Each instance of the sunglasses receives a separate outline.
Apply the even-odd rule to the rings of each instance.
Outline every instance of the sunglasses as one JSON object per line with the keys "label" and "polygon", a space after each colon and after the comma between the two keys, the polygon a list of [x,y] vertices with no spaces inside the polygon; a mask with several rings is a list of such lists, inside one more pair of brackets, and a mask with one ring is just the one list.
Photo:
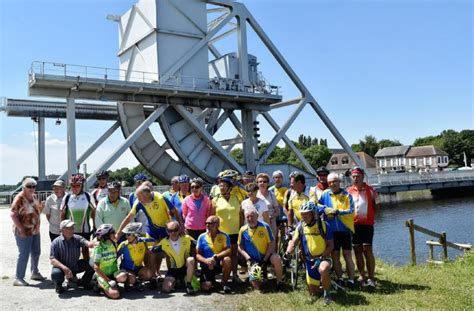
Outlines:
{"label": "sunglasses", "polygon": [[34,189],[37,187],[34,185],[28,185],[24,187],[26,187],[26,188],[30,189]]}
{"label": "sunglasses", "polygon": [[262,180],[258,181],[258,183],[267,183],[269,182],[265,180]]}
{"label": "sunglasses", "polygon": [[73,184],[72,183],[71,188],[77,188],[83,186],[80,184]]}
{"label": "sunglasses", "polygon": [[217,223],[215,222],[206,222],[205,224],[208,225],[212,225]]}
{"label": "sunglasses", "polygon": [[179,231],[178,227],[177,229],[171,229],[173,230],[167,229],[166,231],[170,233],[175,233]]}
{"label": "sunglasses", "polygon": [[192,186],[189,188],[194,189],[199,189],[202,187],[198,186]]}

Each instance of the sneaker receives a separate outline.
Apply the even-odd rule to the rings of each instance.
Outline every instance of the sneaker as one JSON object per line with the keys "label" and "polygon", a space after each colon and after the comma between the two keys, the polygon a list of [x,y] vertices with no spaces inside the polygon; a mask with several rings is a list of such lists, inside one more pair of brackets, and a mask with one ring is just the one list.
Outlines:
{"label": "sneaker", "polygon": [[374,280],[370,279],[368,279],[367,282],[367,287],[374,289],[375,289],[376,285]]}
{"label": "sneaker", "polygon": [[191,284],[186,284],[186,293],[189,295],[194,295],[195,292]]}
{"label": "sneaker", "polygon": [[354,280],[347,280],[347,281],[346,285],[348,289],[353,290],[355,288],[355,284]]}
{"label": "sneaker", "polygon": [[57,294],[61,294],[65,292],[66,289],[62,286],[57,286],[56,285],[55,290]]}
{"label": "sneaker", "polygon": [[366,286],[366,282],[364,277],[360,276],[359,276],[357,280],[358,284],[359,282],[360,287],[364,287]]}
{"label": "sneaker", "polygon": [[28,284],[25,280],[21,279],[15,279],[13,283],[13,286],[29,286],[29,282]]}
{"label": "sneaker", "polygon": [[338,279],[337,281],[336,279],[336,283],[340,288],[344,288],[345,286],[343,279]]}
{"label": "sneaker", "polygon": [[79,282],[77,278],[75,277],[71,278],[73,279],[68,279],[67,286],[67,288],[77,289],[79,285]]}
{"label": "sneaker", "polygon": [[278,282],[276,285],[276,291],[279,292],[283,291],[284,290],[284,286],[283,286],[282,282]]}
{"label": "sneaker", "polygon": [[323,301],[324,306],[327,306],[333,303],[333,301],[331,297],[332,296],[324,296]]}
{"label": "sneaker", "polygon": [[31,280],[39,281],[43,281],[46,280],[46,277],[43,277],[38,271],[37,273],[33,273],[31,276]]}
{"label": "sneaker", "polygon": [[239,277],[235,276],[232,277],[232,282],[236,284],[242,284],[243,282]]}
{"label": "sneaker", "polygon": [[230,286],[226,285],[224,285],[223,288],[224,293],[229,294],[231,293],[231,289]]}

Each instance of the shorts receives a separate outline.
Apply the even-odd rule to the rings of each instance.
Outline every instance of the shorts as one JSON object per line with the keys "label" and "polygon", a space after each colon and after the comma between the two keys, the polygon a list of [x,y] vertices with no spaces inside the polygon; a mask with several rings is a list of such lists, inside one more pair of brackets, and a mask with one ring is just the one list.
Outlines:
{"label": "shorts", "polygon": [[230,241],[231,245],[233,245],[237,244],[238,238],[238,234],[229,234]]}
{"label": "shorts", "polygon": [[373,245],[374,227],[373,225],[355,225],[355,232],[353,236],[353,240],[352,242],[353,246],[366,245]]}
{"label": "shorts", "polygon": [[316,260],[306,259],[306,264],[305,262],[306,270],[306,281],[308,285],[319,286],[320,286],[321,280],[321,276],[319,272],[319,267],[322,261],[326,261],[329,262],[329,263],[332,268],[332,260],[329,258],[323,260],[317,259]]}
{"label": "shorts", "polygon": [[[97,279],[97,280],[99,287],[105,290],[109,290],[111,287],[109,283],[104,279],[98,275],[96,273]],[[115,277],[122,271],[117,271],[112,274],[114,275],[107,275],[108,278],[112,280],[115,280]]]}
{"label": "shorts", "polygon": [[147,235],[152,238],[158,241],[166,237],[168,237],[166,230],[166,227],[159,227],[151,225],[150,225],[148,226],[147,227]]}
{"label": "shorts", "polygon": [[185,229],[187,235],[191,236],[193,239],[197,240],[200,235],[201,234],[207,231],[205,230],[197,230],[189,229]]}
{"label": "shorts", "polygon": [[139,266],[141,267],[137,267],[134,269],[129,269],[121,268],[120,271],[121,272],[131,273],[135,275],[136,276],[137,276],[139,272],[143,267],[144,266]]}
{"label": "shorts", "polygon": [[222,268],[220,264],[220,262],[219,260],[212,270],[210,270],[206,264],[202,263],[200,263],[201,269],[201,277],[200,281],[203,282],[207,281],[211,282],[215,282],[216,281],[215,276],[221,273],[222,273]]}
{"label": "shorts", "polygon": [[186,276],[187,270],[185,264],[183,267],[179,268],[170,268],[166,273],[165,277],[169,277],[173,278],[177,280],[180,279],[180,280],[185,278]]}
{"label": "shorts", "polygon": [[334,249],[332,250],[336,251],[340,251],[340,249],[345,250],[352,250],[352,236],[351,232],[341,231],[335,231],[334,233],[333,231]]}

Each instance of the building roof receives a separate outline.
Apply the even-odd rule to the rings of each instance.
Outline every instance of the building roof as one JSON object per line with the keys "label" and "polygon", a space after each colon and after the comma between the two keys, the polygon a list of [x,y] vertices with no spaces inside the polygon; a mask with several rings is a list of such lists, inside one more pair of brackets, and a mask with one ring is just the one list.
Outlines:
{"label": "building roof", "polygon": [[411,147],[411,148],[407,154],[406,157],[413,157],[436,156],[448,156],[448,153],[432,145],[427,145],[429,146],[425,146]]}
{"label": "building roof", "polygon": [[[335,152],[331,157],[326,167],[331,171],[341,170],[345,170],[350,169],[357,165],[355,163],[349,156],[348,153],[344,152],[343,153]],[[375,168],[375,160],[371,156],[364,152],[356,152],[356,154],[360,159],[366,168]],[[342,161],[343,157],[347,157],[349,161],[347,162],[349,163],[342,163]],[[337,159],[337,164],[331,164],[333,163],[332,159]]]}
{"label": "building roof", "polygon": [[375,153],[375,158],[384,157],[404,156],[405,156],[410,148],[409,144],[404,146],[385,147],[377,151],[376,155]]}

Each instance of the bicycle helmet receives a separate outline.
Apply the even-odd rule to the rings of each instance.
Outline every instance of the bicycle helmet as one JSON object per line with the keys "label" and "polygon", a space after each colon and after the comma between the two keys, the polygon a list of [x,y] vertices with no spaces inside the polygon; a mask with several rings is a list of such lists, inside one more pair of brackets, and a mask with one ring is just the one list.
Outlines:
{"label": "bicycle helmet", "polygon": [[319,175],[328,175],[330,173],[328,169],[324,166],[320,166],[322,167],[317,168],[316,172],[318,176]]}
{"label": "bicycle helmet", "polygon": [[105,170],[100,170],[96,172],[96,177],[99,178],[104,177],[108,177],[108,172]]}
{"label": "bicycle helmet", "polygon": [[110,189],[120,190],[121,188],[121,183],[118,181],[112,181],[107,184],[107,188]]}
{"label": "bicycle helmet", "polygon": [[129,223],[122,231],[124,234],[133,234],[137,236],[139,236],[142,228],[142,223],[138,222],[133,222]]}
{"label": "bicycle helmet", "polygon": [[133,178],[135,182],[141,181],[141,182],[149,180],[148,179],[148,177],[143,173],[140,173],[136,174]]}
{"label": "bicycle helmet", "polygon": [[233,187],[234,185],[234,180],[228,177],[223,177],[218,181],[227,183],[229,187]]}
{"label": "bicycle helmet", "polygon": [[204,183],[204,182],[201,178],[197,177],[198,178],[194,178],[190,180],[191,185],[192,184],[195,184],[199,186],[200,187],[202,187]]}
{"label": "bicycle helmet", "polygon": [[248,275],[249,275],[249,280],[252,281],[261,281],[263,278],[263,274],[262,267],[256,263],[250,267]]}
{"label": "bicycle helmet", "polygon": [[101,224],[97,230],[96,229],[95,235],[99,241],[102,241],[108,239],[109,235],[110,234],[115,232],[112,225],[110,224]]}
{"label": "bicycle helmet", "polygon": [[310,201],[306,201],[301,204],[300,209],[299,208],[300,213],[313,212],[315,212],[317,209],[316,204],[314,202]]}
{"label": "bicycle helmet", "polygon": [[190,182],[190,178],[186,175],[181,175],[180,177],[179,175],[178,182],[181,183],[188,183]]}
{"label": "bicycle helmet", "polygon": [[236,179],[239,175],[240,174],[236,171],[231,169],[229,169],[222,171],[219,175],[219,177],[224,178],[231,178]]}
{"label": "bicycle helmet", "polygon": [[78,174],[72,174],[69,180],[69,183],[72,184],[83,184],[85,180],[85,179],[83,174],[76,173]]}

